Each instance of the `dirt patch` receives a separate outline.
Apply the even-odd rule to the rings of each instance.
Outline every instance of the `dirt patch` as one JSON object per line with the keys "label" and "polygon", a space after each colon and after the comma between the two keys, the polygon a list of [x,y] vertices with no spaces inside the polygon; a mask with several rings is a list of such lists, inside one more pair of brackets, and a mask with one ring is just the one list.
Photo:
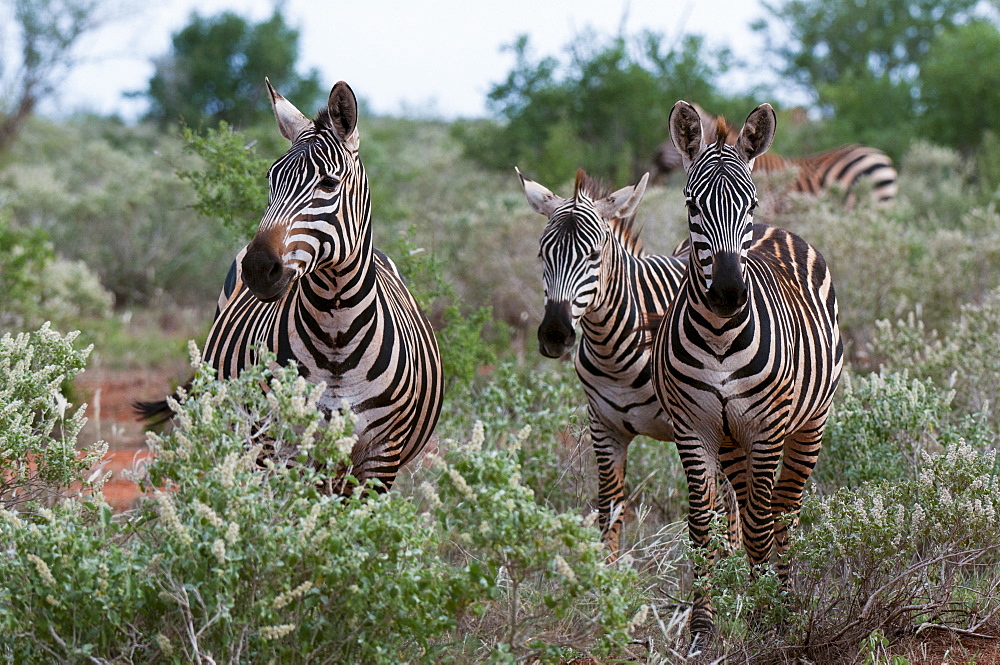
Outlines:
{"label": "dirt patch", "polygon": [[150,454],[146,446],[144,424],[138,421],[132,406],[133,402],[158,400],[166,396],[178,379],[168,370],[146,369],[114,370],[91,367],[78,376],[74,383],[76,402],[88,404],[87,413],[88,420],[79,437],[80,445],[86,445],[103,440],[109,444],[109,450],[101,464],[102,468],[113,473],[104,488],[105,499],[117,511],[134,508],[140,497],[139,488],[127,477],[130,470],[135,470],[149,460]]}

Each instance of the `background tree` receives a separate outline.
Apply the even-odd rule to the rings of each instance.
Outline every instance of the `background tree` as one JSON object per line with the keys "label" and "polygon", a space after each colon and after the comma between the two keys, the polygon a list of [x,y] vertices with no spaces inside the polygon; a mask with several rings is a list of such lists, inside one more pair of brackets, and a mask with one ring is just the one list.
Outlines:
{"label": "background tree", "polygon": [[309,109],[318,104],[322,94],[318,73],[314,68],[302,76],[295,69],[299,54],[299,30],[288,25],[280,11],[276,10],[268,20],[255,24],[232,12],[224,12],[207,18],[193,12],[188,25],[172,36],[172,51],[155,61],[155,72],[144,95],[150,102],[149,118],[166,125],[182,119],[189,125],[207,124],[215,126],[221,120],[238,127],[245,127],[270,115],[271,111],[264,84],[265,75],[283,95],[296,101],[300,108]]}
{"label": "background tree", "polygon": [[761,3],[770,16],[756,23],[754,29],[764,34],[768,44],[767,50],[776,54],[778,72],[808,93],[832,121],[825,130],[827,143],[864,142],[879,146],[898,158],[916,131],[920,114],[919,89],[921,68],[937,37],[969,21],[977,10],[978,0],[765,0]]}
{"label": "background tree", "polygon": [[675,100],[683,98],[696,101],[720,114],[738,109],[744,113],[752,102],[723,96],[714,83],[734,62],[728,50],[709,50],[699,36],[686,36],[678,47],[666,47],[662,36],[648,31],[632,37],[621,35],[608,39],[589,32],[582,34],[566,48],[569,58],[565,64],[553,57],[531,58],[528,37],[522,36],[507,48],[515,55],[515,63],[506,80],[492,87],[488,105],[500,122],[458,123],[455,129],[469,156],[492,168],[508,169],[515,164],[541,181],[558,182],[571,178],[578,167],[586,167],[591,174],[621,184],[648,170],[655,147],[666,138],[666,117]]}
{"label": "background tree", "polygon": [[924,109],[921,125],[927,138],[935,142],[966,150],[976,146],[982,138],[985,130],[1000,132],[1000,114],[996,110],[1000,105],[1000,32],[994,24],[983,20],[975,20],[942,33],[931,45],[920,72],[921,103]]}
{"label": "background tree", "polygon": [[0,0],[0,14],[3,18],[0,36],[0,90],[0,146],[0,152],[5,151],[34,111],[40,101],[52,94],[56,87],[76,62],[75,47],[81,36],[94,30],[113,15],[112,6],[107,0]]}

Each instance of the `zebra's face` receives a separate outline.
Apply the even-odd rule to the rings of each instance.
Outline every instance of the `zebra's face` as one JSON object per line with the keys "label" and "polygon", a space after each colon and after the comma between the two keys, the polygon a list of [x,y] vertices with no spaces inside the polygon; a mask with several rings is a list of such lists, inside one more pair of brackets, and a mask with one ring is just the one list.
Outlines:
{"label": "zebra's face", "polygon": [[243,259],[241,276],[249,289],[258,299],[269,302],[281,299],[295,280],[320,268],[334,267],[348,262],[359,246],[363,230],[360,221],[366,218],[369,202],[367,184],[358,153],[357,106],[354,94],[346,83],[340,82],[333,88],[327,106],[313,122],[268,86],[280,133],[292,142],[290,149],[275,162],[268,171],[269,191],[268,207]]}
{"label": "zebra's face", "polygon": [[753,160],[768,149],[774,134],[775,116],[770,106],[764,103],[750,114],[734,145],[725,143],[730,129],[724,119],[720,118],[714,144],[706,146],[703,138],[701,121],[696,110],[685,102],[678,102],[671,112],[669,123],[671,139],[683,158],[688,175],[685,193],[692,250],[692,268],[710,311],[718,317],[731,318],[746,306],[749,296],[746,261],[748,251],[753,241],[753,212],[757,205],[756,189],[751,177]]}
{"label": "zebra's face", "polygon": [[736,158],[733,147],[723,144],[720,149],[710,148],[692,168],[685,194],[688,213],[690,238],[695,259],[701,271],[708,305],[715,315],[725,318],[732,317],[746,305],[748,298],[746,275],[746,256],[753,239],[753,212],[757,205],[756,191],[745,163]]}
{"label": "zebra's face", "polygon": [[538,330],[539,348],[542,355],[552,358],[560,357],[571,351],[575,342],[575,328],[583,316],[592,308],[601,285],[602,256],[609,232],[607,224],[596,212],[591,201],[585,197],[577,197],[567,201],[555,211],[541,236],[539,256],[542,262],[542,278],[544,293],[544,317]]}
{"label": "zebra's face", "polygon": [[605,197],[597,195],[593,189],[597,185],[579,170],[573,199],[564,199],[553,194],[541,185],[521,176],[522,185],[529,203],[533,209],[547,217],[548,221],[541,235],[539,256],[542,263],[542,279],[544,291],[544,316],[538,330],[539,350],[542,355],[552,358],[562,357],[572,351],[576,340],[575,330],[583,316],[592,311],[600,300],[607,277],[606,252],[610,237],[609,218],[632,215],[642,196],[647,178],[643,178],[637,186],[624,188]]}

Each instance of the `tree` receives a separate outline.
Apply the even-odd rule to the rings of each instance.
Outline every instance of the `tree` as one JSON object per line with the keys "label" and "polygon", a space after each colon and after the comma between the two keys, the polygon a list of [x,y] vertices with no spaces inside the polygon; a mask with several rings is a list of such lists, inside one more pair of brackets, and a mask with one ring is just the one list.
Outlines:
{"label": "tree", "polygon": [[1000,31],[991,22],[976,20],[943,33],[932,43],[920,72],[921,102],[924,108],[922,123],[925,135],[933,141],[966,150],[979,143],[985,130],[1000,132],[1000,115],[995,111],[1000,105]]}
{"label": "tree", "polygon": [[[811,91],[819,91],[825,86],[841,82],[848,77],[886,78],[893,82],[915,80],[919,66],[937,35],[969,20],[979,0],[763,0],[762,5],[772,18],[758,21],[753,27],[768,38],[770,50],[776,53],[781,62],[779,72]],[[774,33],[782,29],[787,31],[789,40],[778,44]]]}
{"label": "tree", "polygon": [[863,142],[877,145],[898,158],[918,129],[920,112],[920,72],[935,39],[972,19],[980,4],[977,0],[764,0],[763,5],[771,17],[757,22],[753,27],[764,35],[769,43],[767,50],[776,54],[778,71],[810,93],[832,122],[826,128],[828,143]]}
{"label": "tree", "polygon": [[[679,47],[667,48],[658,34],[648,32],[632,37],[620,35],[606,40],[592,33],[583,33],[567,49],[569,57],[565,65],[552,56],[536,60],[530,56],[528,37],[522,36],[507,48],[515,55],[515,64],[504,82],[495,85],[489,94],[489,107],[501,123],[460,123],[455,127],[468,155],[490,167],[507,170],[516,164],[540,180],[559,182],[571,178],[578,167],[586,167],[591,174],[619,183],[635,178],[648,169],[656,146],[666,138],[666,117],[674,102],[682,98],[694,100],[722,114],[731,110],[735,103],[720,93],[713,83],[733,62],[728,50],[708,51],[700,37],[687,36]],[[737,104],[743,113],[753,105],[744,99]]]}
{"label": "tree", "polygon": [[144,95],[151,101],[148,117],[165,125],[182,119],[189,125],[207,124],[215,126],[221,120],[237,127],[243,127],[270,116],[271,110],[264,84],[265,76],[288,97],[302,101],[307,109],[322,100],[318,73],[313,69],[303,76],[295,71],[299,53],[299,31],[287,25],[280,11],[276,9],[268,20],[254,24],[230,11],[209,17],[192,14],[188,25],[172,36],[172,51],[155,61],[155,72]]}
{"label": "tree", "polygon": [[5,16],[0,33],[0,45],[9,40],[15,44],[0,51],[0,86],[5,92],[0,95],[0,151],[5,151],[10,145],[41,100],[52,94],[56,87],[76,62],[73,50],[82,35],[92,31],[106,21],[111,14],[108,0],[0,0],[0,9],[5,14],[11,10],[13,20],[9,22]]}

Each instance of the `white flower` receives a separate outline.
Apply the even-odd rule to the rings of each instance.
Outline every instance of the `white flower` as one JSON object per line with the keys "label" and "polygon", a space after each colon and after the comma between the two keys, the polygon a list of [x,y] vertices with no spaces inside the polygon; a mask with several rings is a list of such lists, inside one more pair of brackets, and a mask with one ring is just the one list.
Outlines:
{"label": "white flower", "polygon": [[28,554],[26,558],[34,564],[37,571],[45,583],[51,586],[55,586],[56,582],[46,562],[35,554]]}
{"label": "white flower", "polygon": [[226,560],[225,556],[226,552],[225,542],[221,539],[216,539],[213,543],[212,548],[212,552],[218,561],[220,565],[224,565]]}
{"label": "white flower", "polygon": [[306,581],[289,591],[278,595],[273,602],[274,609],[281,609],[287,605],[293,600],[301,596],[311,589],[314,584],[310,581]]}
{"label": "white flower", "polygon": [[561,555],[556,555],[554,563],[558,573],[569,582],[574,582],[576,578],[574,571]]}
{"label": "white flower", "polygon": [[286,624],[282,625],[262,627],[260,633],[263,640],[267,641],[280,639],[295,630],[295,624]]}

